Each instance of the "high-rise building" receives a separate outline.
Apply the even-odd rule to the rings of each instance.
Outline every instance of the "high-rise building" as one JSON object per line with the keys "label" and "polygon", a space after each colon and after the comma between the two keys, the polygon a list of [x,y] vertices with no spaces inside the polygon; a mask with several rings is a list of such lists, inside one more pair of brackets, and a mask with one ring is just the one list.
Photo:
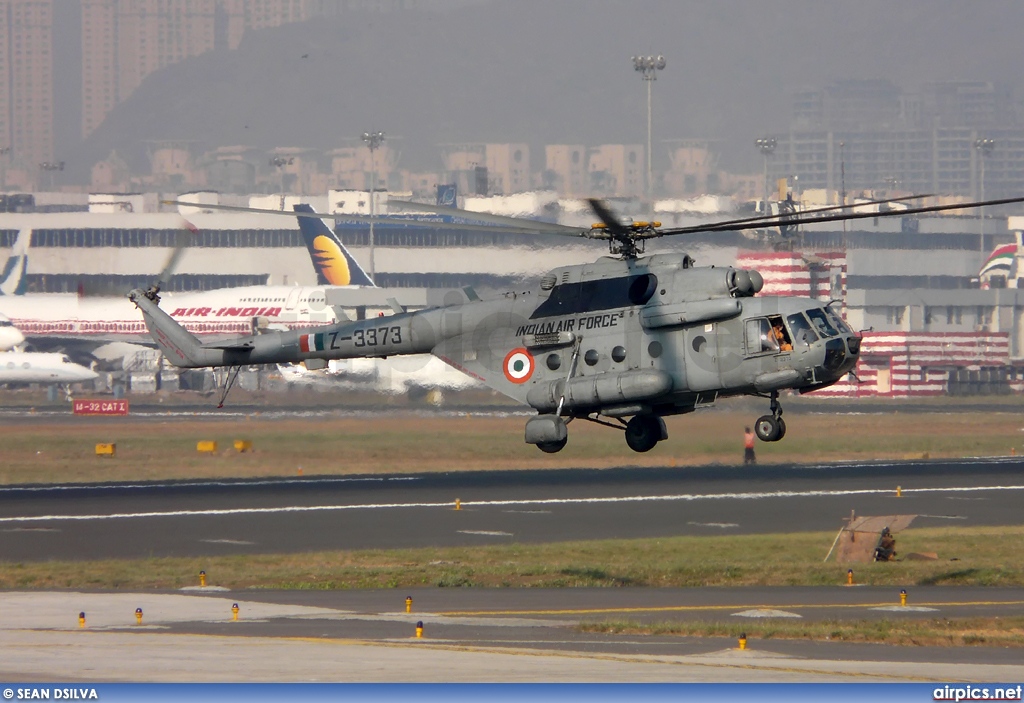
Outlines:
{"label": "high-rise building", "polygon": [[53,0],[0,0],[0,148],[9,149],[0,159],[27,169],[34,169],[53,158],[53,5]]}
{"label": "high-rise building", "polygon": [[578,197],[586,193],[588,185],[587,180],[586,147],[580,144],[550,144],[545,146],[545,158],[546,170],[542,177],[543,185],[547,188],[557,190],[560,194],[571,197]]}
{"label": "high-rise building", "polygon": [[[953,194],[976,199],[983,193],[990,198],[1013,197],[1024,187],[1024,126],[1016,115],[1009,89],[984,81],[952,81],[929,83],[917,92],[905,92],[886,80],[840,82],[819,90],[800,91],[793,98],[793,118],[788,134],[781,136],[767,166],[771,180],[797,177],[801,187],[839,192],[897,190],[926,193]],[[989,153],[979,149],[979,140],[989,140]]]}
{"label": "high-rise building", "polygon": [[588,158],[589,187],[592,192],[617,197],[642,195],[643,191],[645,169],[644,150],[642,146],[637,144],[606,144],[591,149]]}
{"label": "high-rise building", "polygon": [[247,30],[274,27],[293,22],[303,21],[327,12],[330,6],[319,0],[80,0],[82,9],[82,137],[88,136],[117,104],[129,97],[147,76],[158,69],[216,48],[237,48]]}
{"label": "high-rise building", "polygon": [[188,57],[195,56],[215,48],[217,0],[82,0],[82,135],[87,137],[117,104],[128,97],[150,73]]}

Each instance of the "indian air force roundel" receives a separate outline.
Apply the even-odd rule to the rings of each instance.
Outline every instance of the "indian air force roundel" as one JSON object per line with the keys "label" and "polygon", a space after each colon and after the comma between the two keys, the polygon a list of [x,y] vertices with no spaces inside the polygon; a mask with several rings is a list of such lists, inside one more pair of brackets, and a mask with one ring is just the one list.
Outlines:
{"label": "indian air force roundel", "polygon": [[520,384],[528,381],[532,374],[534,367],[534,359],[530,353],[524,348],[518,348],[510,351],[504,360],[504,365],[503,369],[505,377],[512,383]]}

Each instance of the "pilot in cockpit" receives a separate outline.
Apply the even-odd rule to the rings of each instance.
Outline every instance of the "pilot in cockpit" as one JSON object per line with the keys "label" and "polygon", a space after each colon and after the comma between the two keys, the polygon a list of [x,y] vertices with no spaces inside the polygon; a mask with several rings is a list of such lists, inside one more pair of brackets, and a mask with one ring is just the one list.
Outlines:
{"label": "pilot in cockpit", "polygon": [[792,351],[793,347],[783,326],[781,319],[777,318],[772,321],[771,337],[774,344],[781,352]]}

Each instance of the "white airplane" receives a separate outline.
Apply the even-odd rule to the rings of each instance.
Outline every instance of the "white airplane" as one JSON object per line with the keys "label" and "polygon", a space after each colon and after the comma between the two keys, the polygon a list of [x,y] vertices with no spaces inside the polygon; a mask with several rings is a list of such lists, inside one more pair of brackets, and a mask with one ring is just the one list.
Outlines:
{"label": "white airplane", "polygon": [[[307,327],[311,324],[332,322],[337,318],[325,299],[325,287],[360,287],[373,285],[369,278],[332,231],[320,218],[299,216],[299,225],[318,277],[318,287],[280,286],[251,286],[192,293],[166,294],[170,314],[200,339],[211,340],[252,333],[254,325],[276,329]],[[152,346],[152,340],[136,307],[124,297],[89,298],[70,294],[12,294],[0,297],[0,310],[36,349],[86,350],[91,355],[105,345],[112,345],[110,356],[115,359],[125,354],[124,343]],[[20,236],[5,269],[5,276],[0,285],[6,290],[24,289],[25,262],[30,230],[24,230]],[[296,212],[314,212],[309,205],[294,205]]]}
{"label": "white airplane", "polygon": [[0,352],[9,351],[23,344],[25,340],[24,336],[18,328],[5,316],[0,313]]}
{"label": "white airplane", "polygon": [[73,363],[67,355],[55,353],[17,352],[0,352],[0,383],[36,383],[65,385],[90,381],[99,377],[97,373],[83,366]]}

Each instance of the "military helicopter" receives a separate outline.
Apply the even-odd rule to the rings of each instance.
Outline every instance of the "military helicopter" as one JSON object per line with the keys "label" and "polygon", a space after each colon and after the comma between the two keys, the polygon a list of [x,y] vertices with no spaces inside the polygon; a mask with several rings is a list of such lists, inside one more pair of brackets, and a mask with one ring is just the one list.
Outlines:
{"label": "military helicopter", "polygon": [[550,454],[566,447],[570,421],[585,420],[622,430],[629,448],[646,453],[667,437],[664,417],[688,413],[724,397],[750,395],[769,400],[769,410],[753,424],[761,441],[776,442],[787,434],[779,391],[809,392],[830,386],[855,368],[862,341],[833,306],[811,298],[760,296],[764,281],[757,271],[725,267],[697,267],[690,256],[679,252],[642,256],[646,240],[667,236],[880,217],[1024,202],[1024,197],[954,205],[911,208],[893,212],[851,212],[841,207],[664,230],[657,222],[621,223],[602,201],[588,201],[601,223],[586,229],[455,211],[515,231],[538,232],[607,240],[610,254],[592,263],[559,267],[542,276],[538,290],[508,293],[483,300],[470,291],[459,303],[358,321],[347,320],[306,330],[267,333],[225,342],[202,344],[159,307],[159,283],[148,290],[135,289],[128,296],[139,308],[154,339],[170,363],[180,367],[238,367],[250,365],[428,353],[538,412],[526,422],[525,441]]}

